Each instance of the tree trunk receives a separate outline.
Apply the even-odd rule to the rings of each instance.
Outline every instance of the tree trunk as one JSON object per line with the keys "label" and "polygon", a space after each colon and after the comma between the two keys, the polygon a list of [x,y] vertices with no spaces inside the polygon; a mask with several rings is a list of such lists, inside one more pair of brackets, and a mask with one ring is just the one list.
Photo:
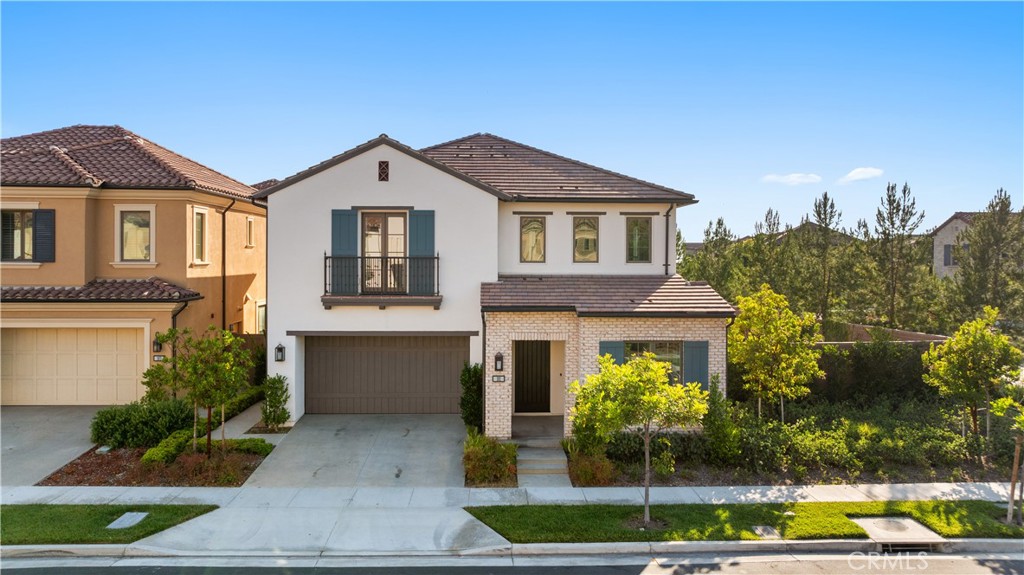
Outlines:
{"label": "tree trunk", "polygon": [[785,421],[785,414],[784,401],[784,397],[780,396],[781,421],[784,425]]}
{"label": "tree trunk", "polygon": [[645,530],[649,525],[650,521],[650,505],[649,500],[650,478],[650,429],[649,425],[645,425],[644,430],[644,453],[645,457],[644,478],[644,516],[643,518]]}
{"label": "tree trunk", "polygon": [[193,405],[194,409],[193,432],[192,445],[192,449],[194,453],[197,448],[198,424],[198,418],[199,410],[198,403],[195,401]]}
{"label": "tree trunk", "polygon": [[[1022,480],[1018,482],[1019,489],[1018,490],[1018,516],[1017,525],[1024,525],[1024,477],[1022,477]],[[1024,475],[1024,464],[1022,464],[1019,477]]]}
{"label": "tree trunk", "polygon": [[226,412],[225,408],[225,404],[222,404],[221,409],[221,425],[222,435],[222,451],[226,451],[226,439],[225,435],[226,431],[225,427],[226,421],[225,416]]}
{"label": "tree trunk", "polygon": [[757,401],[757,409],[758,419],[761,419],[762,413],[762,407],[761,409],[762,400],[760,396],[758,396]]}
{"label": "tree trunk", "polygon": [[207,458],[209,459],[212,453],[212,431],[211,427],[212,413],[212,407],[207,406],[206,433],[206,438]]}
{"label": "tree trunk", "polygon": [[1024,441],[1024,436],[1018,434],[1015,438],[1015,446],[1013,463],[1009,493],[1006,521],[1008,525],[1012,521],[1016,502],[1014,493],[1018,477],[1018,472],[1020,464],[1020,457],[1022,445]]}
{"label": "tree trunk", "polygon": [[972,422],[972,429],[973,433],[977,438],[980,434],[979,427],[978,414],[978,410],[977,406],[972,404],[970,407],[970,410]]}

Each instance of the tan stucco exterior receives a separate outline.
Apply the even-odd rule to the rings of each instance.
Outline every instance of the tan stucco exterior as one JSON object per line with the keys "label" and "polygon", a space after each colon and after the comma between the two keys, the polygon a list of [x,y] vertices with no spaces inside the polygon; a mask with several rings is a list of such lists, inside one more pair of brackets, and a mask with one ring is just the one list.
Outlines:
{"label": "tan stucco exterior", "polygon": [[[67,286],[82,285],[96,278],[147,278],[152,276],[200,292],[204,299],[191,302],[178,318],[177,326],[203,330],[210,325],[231,327],[235,323],[240,333],[255,333],[257,329],[257,305],[266,301],[266,210],[247,201],[230,199],[196,191],[180,190],[114,190],[83,187],[51,188],[21,187],[1,187],[0,198],[1,207],[54,209],[56,218],[56,261],[52,263],[0,263],[3,286]],[[151,209],[155,216],[151,242],[152,261],[145,263],[119,263],[117,256],[116,215],[118,208]],[[35,308],[25,311],[13,304],[5,304],[0,312],[0,321],[15,317],[68,318],[107,317],[108,312],[93,307],[107,304],[78,304],[54,303],[45,309]],[[192,214],[197,207],[207,212],[206,263],[194,263],[192,255]],[[147,311],[153,322],[153,334],[170,328],[169,314]],[[252,245],[247,245],[247,219],[253,221],[254,235]],[[222,322],[222,277],[226,277],[225,321]],[[226,221],[226,232],[222,249],[222,230]],[[222,252],[226,249],[226,263],[222,265]]]}

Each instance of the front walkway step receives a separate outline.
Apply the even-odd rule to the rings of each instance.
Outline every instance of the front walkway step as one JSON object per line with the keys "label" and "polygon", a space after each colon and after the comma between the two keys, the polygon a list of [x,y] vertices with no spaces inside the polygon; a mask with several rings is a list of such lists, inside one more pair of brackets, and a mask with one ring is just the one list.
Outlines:
{"label": "front walkway step", "polygon": [[564,452],[560,447],[555,448],[521,447],[518,451],[517,468],[520,487],[531,486],[537,487],[558,486],[571,486],[568,476],[567,460]]}
{"label": "front walkway step", "polygon": [[511,441],[516,444],[521,448],[561,449],[561,443],[562,437],[513,437]]}

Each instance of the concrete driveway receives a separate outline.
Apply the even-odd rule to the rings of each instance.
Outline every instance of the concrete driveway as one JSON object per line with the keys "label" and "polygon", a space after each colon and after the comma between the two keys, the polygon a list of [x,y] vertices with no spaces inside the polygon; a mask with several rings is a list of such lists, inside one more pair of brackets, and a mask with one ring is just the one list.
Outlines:
{"label": "concrete driveway", "polygon": [[464,487],[464,473],[461,461],[465,427],[458,415],[305,415],[246,482],[244,486],[269,487]]}
{"label": "concrete driveway", "polygon": [[94,445],[90,440],[90,424],[95,413],[104,406],[5,406],[0,409],[0,484],[7,487],[33,485],[89,449]]}

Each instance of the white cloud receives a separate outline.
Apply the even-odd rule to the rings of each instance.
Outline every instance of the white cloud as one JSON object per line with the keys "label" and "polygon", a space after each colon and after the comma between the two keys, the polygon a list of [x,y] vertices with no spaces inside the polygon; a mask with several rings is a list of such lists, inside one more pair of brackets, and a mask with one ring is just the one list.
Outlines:
{"label": "white cloud", "polygon": [[822,179],[819,175],[811,173],[793,173],[789,174],[769,174],[765,175],[761,178],[761,182],[766,183],[775,183],[793,186],[819,183]]}
{"label": "white cloud", "polygon": [[838,184],[847,184],[852,182],[876,178],[882,176],[884,172],[882,169],[871,167],[858,167],[849,172],[848,174],[838,180]]}

